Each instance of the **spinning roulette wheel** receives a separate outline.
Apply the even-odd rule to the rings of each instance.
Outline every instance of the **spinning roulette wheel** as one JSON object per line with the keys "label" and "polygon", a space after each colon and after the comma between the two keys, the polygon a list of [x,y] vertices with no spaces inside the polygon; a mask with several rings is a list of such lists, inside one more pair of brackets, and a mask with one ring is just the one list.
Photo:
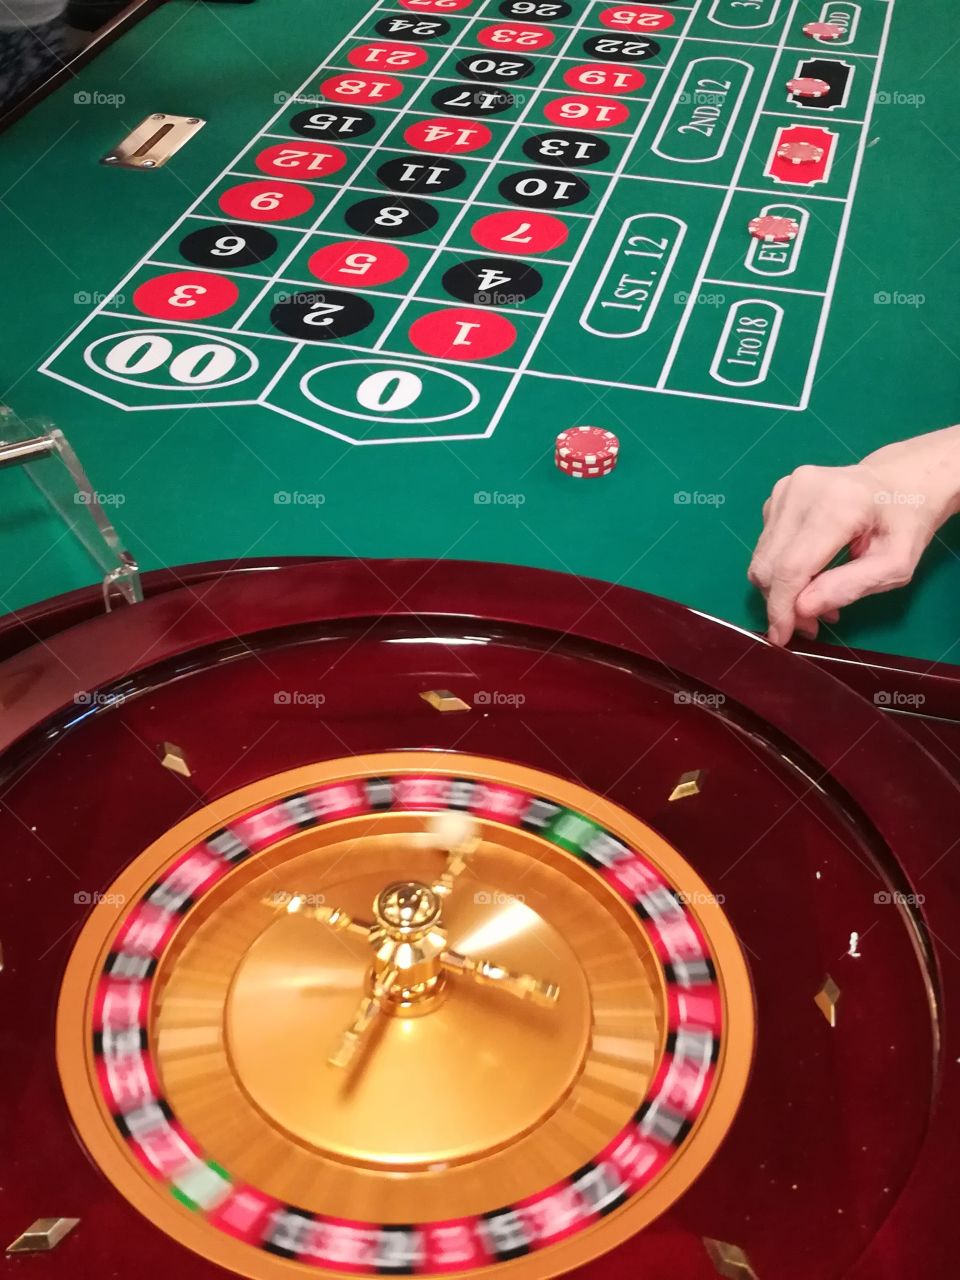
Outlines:
{"label": "spinning roulette wheel", "polygon": [[653,1277],[821,1278],[951,1274],[943,1215],[960,1165],[955,1149],[958,974],[954,954],[956,785],[919,745],[826,673],[731,626],[632,590],[496,564],[334,561],[229,573],[158,594],[116,615],[76,620],[1,664],[5,993],[3,1122],[9,1162],[2,1221],[15,1246],[7,1266],[40,1276],[245,1277],[258,1280],[374,1275]]}

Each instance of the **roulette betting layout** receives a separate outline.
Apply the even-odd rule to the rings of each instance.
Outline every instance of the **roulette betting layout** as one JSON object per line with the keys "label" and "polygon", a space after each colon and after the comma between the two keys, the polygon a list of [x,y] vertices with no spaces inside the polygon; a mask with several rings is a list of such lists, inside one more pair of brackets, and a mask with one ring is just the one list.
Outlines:
{"label": "roulette betting layout", "polygon": [[[867,135],[865,113],[882,68],[882,49],[893,6],[873,0],[852,16],[828,4],[825,23],[805,23],[802,5],[778,22],[778,1],[604,5],[597,0],[400,0],[354,7],[354,24],[293,93],[274,94],[275,109],[252,139],[39,367],[51,377],[127,411],[224,407],[264,411],[364,444],[488,438],[515,413],[518,390],[588,378],[623,397],[643,391],[796,411],[809,404]],[[704,293],[722,294],[722,305],[699,305]],[[755,220],[784,231],[753,235]],[[155,116],[157,135],[175,127]]]}

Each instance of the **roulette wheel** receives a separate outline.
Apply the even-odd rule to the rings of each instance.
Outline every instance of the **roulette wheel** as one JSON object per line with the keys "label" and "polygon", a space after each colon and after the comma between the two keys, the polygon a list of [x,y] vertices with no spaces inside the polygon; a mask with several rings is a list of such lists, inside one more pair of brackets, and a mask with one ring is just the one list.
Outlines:
{"label": "roulette wheel", "polygon": [[959,896],[953,857],[958,787],[921,746],[826,672],[733,626],[627,588],[500,565],[346,560],[236,569],[160,592],[118,614],[83,619],[65,605],[65,625],[0,663],[5,992],[3,1123],[10,1166],[2,1213],[13,1266],[46,1277],[106,1276],[132,1267],[145,1279],[243,1276],[263,1280],[370,1275],[549,1277],[820,1278],[950,1274],[950,1243],[941,1228],[960,1159],[955,1153],[958,970],[949,940]]}

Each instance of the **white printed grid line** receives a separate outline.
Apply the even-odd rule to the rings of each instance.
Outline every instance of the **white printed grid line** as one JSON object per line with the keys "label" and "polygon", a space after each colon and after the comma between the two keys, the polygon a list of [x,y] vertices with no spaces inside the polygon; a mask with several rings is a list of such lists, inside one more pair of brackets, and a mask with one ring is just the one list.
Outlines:
{"label": "white printed grid line", "polygon": [[[112,297],[124,288],[131,279],[218,185],[251,146],[247,140],[227,166],[220,170],[211,181],[172,225],[167,228],[108,294],[54,350],[39,367],[40,371],[46,371],[52,363],[83,329],[101,312]],[[290,97],[295,98],[305,90],[323,66],[323,61],[315,67],[294,92],[277,109],[255,136],[259,139],[283,115]],[[374,0],[373,5],[354,25],[341,43],[347,40],[370,18],[371,14],[383,8],[391,0]],[[333,54],[339,53],[339,44]]]}
{"label": "white printed grid line", "polygon": [[[387,104],[377,104],[371,108],[377,112],[394,115],[398,118],[404,116],[413,116],[423,118],[437,118],[440,108],[435,108],[429,111],[415,110],[411,109],[409,105],[391,106]],[[543,129],[551,127],[548,122],[532,123],[526,122],[521,124],[519,119],[515,121],[492,118],[481,121],[489,127],[512,128],[517,127]],[[335,102],[330,100],[310,101],[300,98],[297,102],[309,106],[321,106],[342,105],[341,101]],[[621,137],[630,137],[630,134],[604,129],[604,136]],[[477,122],[478,117],[464,117],[462,119],[464,125]],[[530,93],[543,92],[553,92],[549,90],[537,90],[533,88]],[[257,133],[252,141],[257,141],[262,135]],[[421,85],[421,89],[426,84],[433,83],[425,80]],[[571,90],[567,96],[573,95],[574,91]],[[242,158],[242,151],[236,159]],[[361,145],[352,143],[344,145]],[[466,84],[465,87],[475,87]],[[391,128],[395,126],[395,121]],[[251,144],[247,146],[246,151]]]}
{"label": "white printed grid line", "polygon": [[[273,281],[275,277],[236,269],[207,268],[210,274],[232,278],[259,281]],[[406,295],[374,286],[367,287],[353,285],[350,292],[359,295],[368,294],[398,300],[403,299]],[[529,309],[522,305],[508,306],[499,306],[492,304],[485,304],[485,310],[528,316],[539,317],[545,313]],[[294,286],[305,289],[317,289],[317,279],[308,280],[292,276],[286,276],[274,281],[278,284]],[[422,295],[420,300],[439,305],[448,306],[452,303],[450,297],[440,298]],[[183,264],[153,259],[151,265],[181,269]],[[179,323],[194,324],[188,320]]]}
{"label": "white printed grid line", "polygon": [[[332,190],[343,193],[349,190],[363,194],[381,195],[385,200],[392,198],[400,199],[406,197],[423,198],[433,203],[464,205],[464,197],[435,195],[431,193],[398,191],[384,186],[364,186],[347,182],[339,186],[330,180],[274,178],[277,184],[288,183],[298,186],[317,187],[324,191]],[[498,201],[468,200],[471,208],[516,209],[521,207]],[[564,209],[562,214],[566,217],[590,218],[590,214],[580,211]],[[253,179],[262,179],[264,174],[236,170],[236,176]],[[325,207],[321,216],[326,216],[339,200],[335,200]],[[306,230],[298,229],[302,235],[310,235],[314,227]],[[479,187],[486,179],[486,174],[476,181]],[[566,171],[557,168],[558,181]]]}
{"label": "white printed grid line", "polygon": [[[527,123],[527,117],[543,91],[542,86],[534,90],[520,115],[487,164],[487,169],[477,187],[485,183],[516,135],[518,129]],[[451,224],[434,253],[412,285],[410,292],[412,301],[442,252],[471,208],[475,207],[474,202],[465,202],[461,211]],[[594,4],[603,2],[603,0],[591,0],[591,5],[587,7],[561,47],[558,56],[562,56],[581,32],[582,24]],[[396,325],[409,306],[409,302],[400,307],[374,346],[373,351],[380,351]],[[568,275],[576,264],[577,258],[576,253],[567,272],[556,287],[562,291]],[[607,183],[607,191],[612,186],[615,176]],[[588,215],[592,223],[593,215]]]}
{"label": "white printed grid line", "polygon": [[831,126],[835,124],[856,126],[861,127],[865,121],[845,118],[837,118],[825,115],[821,116],[806,116],[796,112],[764,110],[760,114],[766,117],[774,117],[790,119],[798,124],[806,126]]}
{"label": "white printed grid line", "polygon": [[[823,293],[819,320],[799,401],[789,407],[800,412],[808,407],[832,304],[867,141],[876,95],[876,90],[883,64],[895,1],[891,0],[886,9],[883,31],[877,53],[871,56],[875,61],[866,114],[860,126],[861,133],[846,196],[819,196],[801,189],[797,192],[738,186],[737,182],[747,158],[761,117],[775,113],[758,110],[743,146],[739,162],[720,212],[683,316],[676,332],[655,390],[663,392],[673,390],[665,385],[677,356],[687,327],[691,319],[702,284],[706,282],[706,272],[734,196],[742,192],[789,199],[794,197],[842,204],[844,207],[828,280]],[[768,97],[772,75],[778,67],[783,52],[811,52],[792,48],[780,43],[760,98],[761,104]],[[794,0],[783,34],[784,41],[794,20],[799,0]],[[710,399],[727,399],[702,393],[690,393]]]}
{"label": "white printed grid line", "polygon": [[[312,237],[323,237],[338,240],[343,240],[343,233],[339,231],[331,231],[318,228],[310,233]],[[403,248],[422,249],[432,253],[437,245],[404,239]],[[477,246],[448,245],[446,250],[452,253],[471,255],[476,254]],[[564,266],[568,265],[568,260],[545,257],[537,255],[537,264]],[[222,218],[192,213],[188,215],[190,219],[207,222],[220,223]],[[273,227],[272,231],[285,231],[293,235],[301,234],[301,228],[281,227]],[[149,263],[159,264],[160,260],[156,258],[150,258]],[[177,267],[183,268],[182,261]],[[205,270],[217,270],[212,267]],[[237,225],[250,225],[238,223]]]}
{"label": "white printed grid line", "polygon": [[[263,403],[278,380],[304,344],[283,334],[246,330],[247,335],[261,340],[289,344],[292,349],[260,396],[255,399],[203,402],[204,407],[238,407]],[[620,382],[576,374],[561,374],[527,369],[523,376],[549,381],[568,382],[636,392],[658,392],[653,384]],[[662,394],[789,411],[798,409],[796,404],[755,400],[668,388]],[[463,373],[463,361],[400,352],[383,351],[382,355],[401,362],[438,364]],[[517,373],[516,368],[479,361],[471,363],[471,369],[510,375]],[[97,392],[92,394],[131,411],[161,411],[172,406],[166,405],[129,406],[115,402]],[[111,312],[110,314],[138,323],[146,328],[152,322],[150,318],[138,313]],[[370,357],[370,348],[337,341],[337,349]],[[229,328],[205,322],[195,328],[227,335],[232,332]],[[479,436],[438,436],[428,437],[431,443],[463,438],[480,439]],[[57,372],[51,372],[51,376],[70,385],[78,386],[73,380]],[[271,409],[294,416],[276,405],[268,405]],[[411,439],[405,438],[397,443],[412,443]]]}
{"label": "white printed grid line", "polygon": [[[882,38],[877,54],[853,53],[846,49],[842,50],[845,56],[875,59],[874,78],[866,116],[862,124],[863,130],[854,165],[854,170],[848,197],[839,197],[817,196],[807,192],[781,193],[788,197],[792,194],[801,195],[806,199],[829,200],[845,204],[845,209],[827,291],[825,296],[825,305],[821,313],[821,319],[811,357],[801,405],[782,405],[771,402],[762,402],[754,400],[740,400],[727,396],[717,396],[696,392],[688,392],[663,386],[663,374],[655,387],[647,387],[635,383],[636,390],[655,390],[666,394],[691,395],[697,398],[722,400],[735,403],[754,404],[769,404],[770,407],[792,409],[805,407],[808,402],[810,389],[814,377],[835,287],[852,208],[853,198],[862,166],[867,137],[867,131],[873,112],[873,99],[888,41],[893,9],[893,0],[887,8]],[[148,261],[156,249],[166,240],[189,218],[215,222],[220,220],[193,212],[197,207],[232,170],[232,166],[250,149],[251,143],[247,142],[229,166],[220,171],[189,207],[163,234],[143,257],[137,261],[109,295],[99,303],[47,358],[40,367],[41,371],[47,371],[52,363],[72,340],[99,314],[109,305],[110,298],[120,291],[143,265]],[[357,38],[354,34],[363,23],[370,21],[376,12],[389,6],[390,0],[377,0],[327,59],[314,69],[290,98],[284,101],[266,124],[254,137],[254,141],[264,136],[284,136],[270,134],[271,127],[282,115],[291,100],[298,100],[307,86],[347,42]],[[654,94],[634,135],[612,135],[616,136],[631,136],[631,142],[624,159],[618,167],[622,172],[614,174],[614,178],[622,177],[627,158],[649,114],[677,54],[680,44],[687,42],[693,43],[700,42],[727,44],[737,43],[731,40],[709,40],[705,37],[688,36],[684,33],[676,37],[678,42],[667,64],[662,69],[661,79]],[[554,300],[554,304],[544,316],[545,321],[549,322],[569,279],[573,269],[577,264],[592,234],[592,225],[583,240],[566,276]],[[535,377],[554,377],[567,380],[568,375],[550,375],[527,369],[522,366],[515,373],[514,382],[501,404],[497,419],[501,417],[518,376],[524,372]],[[810,48],[787,46],[782,41],[775,45],[751,46],[777,49],[779,53],[794,52],[809,56],[814,50]],[[447,15],[451,17],[456,16],[462,23],[465,31],[481,16],[482,10],[474,15]],[[732,191],[754,191],[758,194],[769,195],[777,193],[758,188],[736,187],[727,187],[729,197]],[[545,323],[534,337],[524,364],[528,363],[533,349],[539,342],[546,327]],[[678,180],[667,178],[660,179],[644,175],[627,175],[641,180],[656,181],[668,184]],[[604,385],[600,380],[569,375],[569,380],[589,382]],[[312,228],[310,234],[329,236],[339,235],[339,233],[325,232],[317,228]],[[299,229],[278,226],[276,230],[300,235]],[[797,0],[794,0],[787,26],[793,21]],[[522,124],[518,119],[510,128],[511,136]],[[338,346],[351,350],[368,351],[368,348],[352,348],[338,342]],[[265,338],[279,338],[277,334],[250,334]],[[715,184],[702,183],[683,183],[683,185],[715,186]],[[196,327],[216,330],[216,326],[204,324]],[[700,5],[698,1],[689,11],[692,16]],[[604,204],[614,186],[612,182],[604,198]],[[773,115],[782,113],[763,111],[757,115]],[[758,121],[755,117],[751,137],[757,126]],[[130,318],[142,321],[145,317],[137,315]],[[763,92],[765,96],[769,88],[769,78]],[[509,122],[491,122],[506,127]],[[699,283],[710,282],[704,275]],[[628,384],[610,383],[611,386],[625,386]],[[511,372],[501,366],[495,366],[501,371]],[[856,125],[858,121],[839,121]],[[596,220],[602,212],[601,208],[594,216]],[[691,290],[692,297],[696,297],[696,290]],[[574,32],[579,28],[574,28],[570,35],[572,40]],[[775,68],[777,60],[775,58],[771,71]],[[430,115],[435,113],[419,113],[409,113]],[[454,46],[449,46],[448,55]],[[725,189],[721,184],[716,184],[721,189]],[[432,246],[419,246],[426,249]],[[222,332],[231,332],[228,328]],[[490,433],[495,424],[491,424]],[[569,59],[574,62],[580,59]],[[531,126],[541,128],[542,125]],[[371,152],[377,148],[371,147]]]}
{"label": "white printed grid line", "polygon": [[[617,166],[614,177],[601,198],[594,216],[575,254],[571,265],[552,297],[545,316],[530,342],[524,357],[487,428],[486,436],[493,435],[522,377],[527,370],[546,331],[564,296],[566,288],[582,258],[596,228],[617,185],[617,180],[626,168],[665,85],[669,83],[671,71],[685,44],[685,39],[682,33],[674,46],[655,91],[635,127],[631,138]],[[685,28],[689,29],[702,1],[696,0]]]}
{"label": "white printed grid line", "polygon": [[[649,95],[634,92],[626,93],[616,93],[581,89],[570,86],[557,87],[544,84],[527,84],[517,81],[507,81],[503,83],[483,82],[472,82],[460,77],[449,77],[431,75],[419,75],[414,72],[403,71],[396,74],[410,80],[425,80],[438,84],[456,84],[465,89],[485,89],[491,93],[502,92],[512,94],[516,91],[517,96],[531,94],[536,92],[554,94],[559,97],[595,97],[608,100],[612,97],[618,100],[645,101]],[[348,70],[348,68],[332,68],[336,70]]]}
{"label": "white printed grid line", "polygon": [[[435,363],[444,364],[463,372],[464,364],[462,360],[424,356],[416,352],[384,351],[384,355],[398,360],[419,363]],[[277,331],[271,332],[246,329],[243,335],[292,345],[294,356],[307,344],[304,340],[295,338]],[[209,332],[234,336],[233,330],[229,326],[213,324],[207,320],[189,326],[201,333]],[[156,321],[138,312],[109,311],[110,315],[137,322],[145,327],[156,325]],[[477,361],[471,363],[470,368],[509,374],[516,372],[516,366],[507,366]],[[371,348],[337,340],[335,347],[336,352],[346,351],[371,356]],[[252,404],[261,403],[268,392],[266,388],[258,397],[242,402]],[[325,345],[321,349],[329,353],[332,347]]]}
{"label": "white printed grid line", "polygon": [[[272,278],[263,288],[244,311],[232,327],[237,332],[270,290],[271,283],[275,283],[308,241],[310,236],[339,205],[347,192],[357,189],[356,180],[373,159],[375,152],[371,149],[348,179],[338,190],[338,194],[323,209],[309,227],[304,230],[298,242],[278,267]],[[454,41],[445,47],[447,52],[438,61],[436,69],[440,69],[453,51],[457,48],[461,37],[469,28],[469,24],[465,24]],[[414,103],[429,83],[429,79],[422,82],[409,101],[409,106]],[[473,21],[480,20],[490,0],[481,0],[480,7],[473,16]],[[381,194],[381,188],[374,188],[375,194]]]}
{"label": "white printed grid line", "polygon": [[665,387],[678,355],[685,333],[694,313],[707,270],[728,217],[731,205],[737,192],[739,180],[750,156],[752,144],[761,119],[761,106],[767,99],[773,79],[778,70],[779,58],[796,14],[800,0],[792,0],[777,50],[773,57],[758,100],[758,105],[742,143],[740,154],[729,182],[693,284],[689,291],[690,297],[685,306],[657,381],[657,390]]}
{"label": "white printed grid line", "polygon": [[895,0],[889,0],[874,69],[874,74],[868,95],[868,103],[852,171],[846,204],[843,212],[820,319],[812,348],[800,404],[800,408],[806,408],[809,402],[831,309],[852,213],[855,193],[858,185],[869,134],[869,128],[876,100],[878,85],[888,42]]}
{"label": "white printed grid line", "polygon": [[746,289],[752,292],[777,292],[825,298],[826,291],[790,287],[768,283],[765,276],[758,281],[750,281],[716,277],[703,277],[703,284],[723,285],[728,287]]}
{"label": "white printed grid line", "polygon": [[[410,150],[395,146],[381,146],[375,143],[367,144],[351,143],[350,146],[356,149],[376,150],[380,156],[385,157],[392,155],[399,157],[410,155]],[[488,163],[484,158],[466,155],[458,155],[456,159],[458,163],[468,165],[482,165]],[[498,162],[499,167],[529,168],[533,162],[528,159],[524,161],[509,161],[501,158]],[[267,136],[281,141],[302,142],[304,138],[291,135],[272,133]],[[596,169],[591,166],[587,172],[593,176],[612,176],[613,170]],[[257,178],[262,177],[263,173],[257,173]],[[293,181],[303,181],[299,179],[289,179]]]}

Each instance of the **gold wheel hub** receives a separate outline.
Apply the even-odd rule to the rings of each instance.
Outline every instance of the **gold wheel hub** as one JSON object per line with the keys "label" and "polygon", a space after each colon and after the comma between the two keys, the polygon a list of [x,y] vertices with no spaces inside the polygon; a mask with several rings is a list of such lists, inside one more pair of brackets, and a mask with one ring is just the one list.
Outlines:
{"label": "gold wheel hub", "polygon": [[[369,1042],[345,1071],[327,1064],[362,995],[370,989],[375,956],[368,938],[326,927],[298,913],[264,921],[260,877],[251,882],[248,912],[232,914],[234,929],[226,952],[219,911],[182,954],[170,957],[169,981],[156,1023],[161,1070],[175,1110],[222,1151],[223,1134],[209,1131],[216,1098],[235,1098],[223,1112],[225,1129],[246,1095],[272,1130],[271,1145],[294,1138],[305,1150],[343,1161],[338,1209],[349,1217],[352,1198],[369,1180],[366,1168],[354,1178],[352,1165],[425,1170],[471,1160],[517,1141],[559,1106],[584,1068],[592,1022],[589,984],[576,951],[559,930],[523,902],[493,889],[486,877],[542,885],[543,895],[571,893],[561,873],[543,866],[529,867],[523,853],[482,846],[472,862],[478,876],[449,896],[442,915],[448,935],[468,954],[494,953],[512,968],[549,972],[562,990],[556,1007],[539,1008],[443,973],[443,999],[397,986],[387,998],[387,1016],[371,1029]],[[381,821],[383,834],[361,835],[363,822],[339,831],[336,843],[301,854],[283,871],[309,902],[331,901],[352,914],[367,915],[376,898],[376,920],[398,885],[376,893],[395,865],[400,834],[411,839],[405,856],[414,871],[440,863],[420,818]],[[634,949],[622,945],[616,955],[633,970],[621,990],[653,1032],[654,993]],[[196,1034],[200,1003],[212,1013],[200,1034],[217,1048],[201,1056],[178,1053],[184,1034]],[[414,1216],[424,1187],[418,1181],[392,1191],[400,1218]],[[303,1197],[280,1167],[268,1185],[283,1199]],[[346,848],[365,873],[330,869]],[[411,936],[407,923],[396,928],[397,947],[415,949]],[[592,906],[590,928],[603,929],[603,911]],[[247,1167],[241,1144],[228,1153]],[[277,873],[268,871],[262,880],[273,889]],[[220,1044],[220,1020],[225,999],[225,1033]]]}
{"label": "gold wheel hub", "polygon": [[135,860],[91,913],[67,968],[58,1017],[58,1059],[67,1100],[84,1142],[118,1190],[162,1228],[221,1267],[262,1280],[402,1269],[424,1274],[494,1272],[541,1280],[602,1253],[658,1216],[695,1179],[731,1123],[746,1080],[753,1040],[752,1000],[744,961],[722,910],[680,855],[638,819],[579,787],[542,773],[482,758],[410,752],[310,766],[246,787],[183,821]]}

